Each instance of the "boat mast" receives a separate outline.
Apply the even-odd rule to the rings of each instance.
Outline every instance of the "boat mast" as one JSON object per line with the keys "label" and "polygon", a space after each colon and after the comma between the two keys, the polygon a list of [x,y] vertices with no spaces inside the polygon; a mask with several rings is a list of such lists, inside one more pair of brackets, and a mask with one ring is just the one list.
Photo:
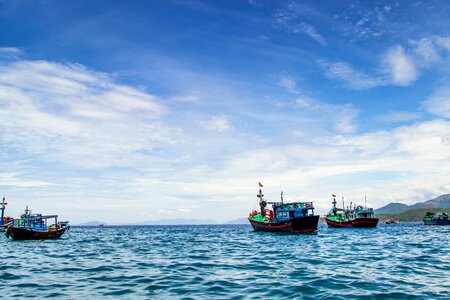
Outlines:
{"label": "boat mast", "polygon": [[0,225],[4,225],[4,215],[5,205],[7,205],[6,201],[5,203],[5,198],[4,196],[1,204],[1,214]]}
{"label": "boat mast", "polygon": [[[261,212],[261,214],[264,218],[265,214],[264,209],[265,208],[267,203],[265,202],[263,197],[265,196],[262,194],[262,190],[260,187],[259,192],[260,193],[256,196],[260,199],[259,203]],[[261,187],[262,187],[261,183],[260,186]]]}
{"label": "boat mast", "polygon": [[333,195],[333,203],[332,201],[333,205],[333,212],[335,216],[337,211],[336,203],[337,205],[336,198],[336,197],[333,193],[332,197]]}

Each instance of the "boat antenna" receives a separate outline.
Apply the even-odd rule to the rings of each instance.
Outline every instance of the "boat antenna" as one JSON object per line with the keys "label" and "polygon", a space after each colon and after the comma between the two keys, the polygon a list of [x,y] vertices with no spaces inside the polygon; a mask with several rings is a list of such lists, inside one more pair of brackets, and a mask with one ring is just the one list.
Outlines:
{"label": "boat antenna", "polygon": [[345,210],[344,198],[342,195],[342,198],[343,210]]}
{"label": "boat antenna", "polygon": [[283,191],[281,191],[281,202],[283,205]]}
{"label": "boat antenna", "polygon": [[367,204],[366,193],[365,196],[365,209],[367,209]]}

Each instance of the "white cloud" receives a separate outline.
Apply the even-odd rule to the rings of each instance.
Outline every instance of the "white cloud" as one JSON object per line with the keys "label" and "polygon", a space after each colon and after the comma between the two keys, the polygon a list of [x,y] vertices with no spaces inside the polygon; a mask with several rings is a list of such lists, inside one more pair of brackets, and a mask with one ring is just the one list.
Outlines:
{"label": "white cloud", "polygon": [[421,115],[419,113],[415,112],[390,112],[374,117],[375,120],[387,123],[398,123],[411,121],[420,119]]}
{"label": "white cloud", "polygon": [[441,88],[436,92],[428,99],[422,103],[425,108],[429,112],[436,115],[443,117],[450,118],[450,88]]}
{"label": "white cloud", "polygon": [[418,71],[412,59],[405,53],[405,49],[401,46],[397,46],[390,49],[387,53],[384,59],[385,67],[385,71],[388,75],[393,83],[397,85],[405,86],[409,85],[417,79],[419,75]]}
{"label": "white cloud", "polygon": [[65,65],[43,61],[20,61],[8,64],[0,65],[0,118],[2,122],[0,126],[0,139],[11,147],[46,160],[58,161],[89,168],[116,165],[126,165],[133,162],[140,151],[147,151],[162,144],[174,143],[179,131],[170,129],[159,121],[166,110],[155,97],[131,87],[117,84],[107,75],[89,70],[79,65]]}
{"label": "white cloud", "polygon": [[412,45],[413,44],[415,48],[413,50],[417,56],[416,62],[422,66],[426,66],[432,63],[439,61],[441,58],[436,49],[434,41],[430,39],[425,38],[418,41],[412,41]]}
{"label": "white cloud", "polygon": [[303,96],[296,99],[296,104],[300,107],[308,110],[320,116],[325,120],[332,120],[335,128],[339,132],[343,133],[347,133],[354,132],[357,128],[356,119],[358,115],[358,110],[349,104],[342,105],[332,104],[315,100],[308,97]]}
{"label": "white cloud", "polygon": [[338,62],[332,63],[320,61],[318,62],[324,69],[327,77],[341,81],[347,87],[354,89],[368,89],[380,86],[392,85],[403,86],[409,86],[420,78],[420,73],[427,69],[432,68],[446,72],[449,60],[450,38],[446,37],[434,36],[433,37],[425,38],[418,40],[411,40],[408,47],[404,47],[399,45],[392,47],[386,51],[381,60],[379,71],[371,75],[356,69],[346,62]]}
{"label": "white cloud", "polygon": [[295,80],[292,76],[286,74],[282,74],[284,75],[281,75],[277,84],[278,84],[278,86],[286,89],[291,92],[296,93],[298,93],[297,88],[297,84]]}
{"label": "white cloud", "polygon": [[246,206],[239,203],[241,195],[251,195],[258,180],[263,182],[269,199],[277,199],[280,183],[285,189],[286,194],[313,200],[317,207],[322,207],[324,210],[330,206],[328,196],[331,192],[338,192],[348,197],[355,196],[361,199],[366,192],[377,208],[392,201],[412,202],[425,200],[431,195],[435,196],[447,192],[450,187],[447,179],[450,174],[447,166],[450,164],[450,122],[440,121],[430,121],[408,126],[399,127],[389,131],[377,131],[360,135],[334,136],[324,137],[311,142],[277,145],[270,147],[256,147],[240,153],[230,158],[223,168],[214,170],[208,169],[195,176],[197,182],[185,190],[198,196],[225,194],[228,199],[236,199],[235,204],[238,208]]}
{"label": "white cloud", "polygon": [[446,50],[450,51],[450,37],[436,37],[436,44],[440,46],[441,47],[445,48]]}
{"label": "white cloud", "polygon": [[326,76],[332,79],[336,79],[342,82],[344,85],[353,89],[369,89],[383,84],[383,82],[380,78],[373,77],[357,70],[347,63],[343,62],[331,63],[324,62],[320,62],[321,66],[325,68]]}
{"label": "white cloud", "polygon": [[17,56],[23,54],[23,51],[21,49],[14,47],[0,47],[0,55],[8,55]]}
{"label": "white cloud", "polygon": [[303,21],[303,17],[299,14],[298,9],[295,5],[289,5],[287,10],[278,10],[275,15],[275,19],[278,24],[290,31],[294,33],[300,33],[304,34],[308,36],[320,45],[323,46],[327,46],[327,42],[323,36],[317,32],[317,29],[313,26]]}
{"label": "white cloud", "polygon": [[303,33],[307,35],[315,41],[322,46],[327,46],[327,43],[323,36],[319,34],[313,26],[303,22],[300,23],[293,26],[295,27],[291,30],[295,33]]}
{"label": "white cloud", "polygon": [[229,130],[231,126],[229,119],[227,116],[215,116],[210,118],[210,119],[206,121],[202,121],[201,123],[204,127],[204,128],[208,130],[213,131],[221,132]]}
{"label": "white cloud", "polygon": [[23,177],[23,175],[18,173],[7,173],[3,172],[5,173],[0,174],[0,186],[7,187],[29,188],[54,186],[54,184],[49,182],[43,181],[31,180]]}

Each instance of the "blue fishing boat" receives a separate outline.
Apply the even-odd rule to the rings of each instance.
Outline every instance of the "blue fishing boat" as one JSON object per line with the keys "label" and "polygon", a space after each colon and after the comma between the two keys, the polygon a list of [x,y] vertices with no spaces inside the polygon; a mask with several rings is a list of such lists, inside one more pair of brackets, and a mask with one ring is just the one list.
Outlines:
{"label": "blue fishing boat", "polygon": [[[259,183],[260,188],[257,197],[259,198],[260,212],[255,210],[249,214],[248,220],[255,231],[283,232],[310,233],[317,230],[319,215],[314,215],[314,209],[313,202],[297,202],[285,203],[283,200],[283,194],[281,191],[281,201],[277,202],[266,202],[261,190],[262,184]],[[266,205],[271,205],[273,209],[268,209]]]}
{"label": "blue fishing boat", "polygon": [[343,205],[343,209],[336,207],[336,195],[332,194],[333,200],[333,207],[328,214],[324,216],[325,221],[330,228],[373,228],[377,226],[379,219],[374,217],[374,212],[373,208],[368,208],[367,204],[364,206],[358,205],[354,205],[352,208],[352,203],[350,203],[350,207],[345,208],[344,202],[344,198],[342,198]]}
{"label": "blue fishing boat", "polygon": [[[6,232],[6,237],[15,240],[33,240],[56,239],[60,238],[66,231],[70,229],[69,223],[66,221],[62,222],[58,222],[58,215],[52,215],[32,214],[28,207],[27,207],[24,214],[22,214],[20,219],[15,219],[11,225],[8,228]],[[50,220],[55,220],[52,224]]]}
{"label": "blue fishing boat", "polygon": [[425,225],[450,225],[450,221],[447,213],[443,212],[444,213],[436,213],[431,211],[431,208],[427,213],[425,217],[423,219]]}
{"label": "blue fishing boat", "polygon": [[3,197],[3,199],[1,203],[0,204],[1,215],[0,224],[0,232],[4,232],[11,223],[13,220],[13,218],[11,217],[5,216],[5,210],[7,204],[9,204],[5,202],[5,197]]}

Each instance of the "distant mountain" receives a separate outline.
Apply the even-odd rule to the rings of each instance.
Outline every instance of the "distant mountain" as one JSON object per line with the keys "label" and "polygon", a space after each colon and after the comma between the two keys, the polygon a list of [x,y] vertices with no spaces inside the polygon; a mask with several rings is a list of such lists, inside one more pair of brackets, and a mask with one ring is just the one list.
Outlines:
{"label": "distant mountain", "polygon": [[206,219],[162,219],[160,220],[151,220],[139,222],[131,224],[129,225],[209,225],[218,224],[215,221]]}
{"label": "distant mountain", "polygon": [[[377,214],[376,216],[378,219],[379,217],[381,222],[392,219],[399,221],[407,222],[411,222],[422,221],[428,210],[428,208],[416,208],[414,209],[409,209],[400,213],[396,214]],[[450,214],[450,208],[433,208],[433,211],[438,212],[445,212]]]}
{"label": "distant mountain", "polygon": [[378,214],[396,214],[400,213],[409,209],[409,206],[405,204],[401,203],[390,203],[387,205],[382,207],[375,210],[375,213]]}
{"label": "distant mountain", "polygon": [[423,208],[450,208],[450,194],[446,194],[438,197],[434,199],[419,203],[409,206],[410,209]]}
{"label": "distant mountain", "polygon": [[391,203],[375,210],[375,214],[398,214],[412,209],[427,208],[425,209],[432,208],[450,208],[450,194],[444,194],[434,199],[423,202],[420,202],[413,205],[408,205],[400,203]]}
{"label": "distant mountain", "polygon": [[87,222],[78,224],[75,225],[77,226],[93,226],[106,225],[106,223],[105,222],[97,221],[91,221]]}
{"label": "distant mountain", "polygon": [[248,224],[249,222],[247,218],[239,218],[223,223],[226,224]]}

